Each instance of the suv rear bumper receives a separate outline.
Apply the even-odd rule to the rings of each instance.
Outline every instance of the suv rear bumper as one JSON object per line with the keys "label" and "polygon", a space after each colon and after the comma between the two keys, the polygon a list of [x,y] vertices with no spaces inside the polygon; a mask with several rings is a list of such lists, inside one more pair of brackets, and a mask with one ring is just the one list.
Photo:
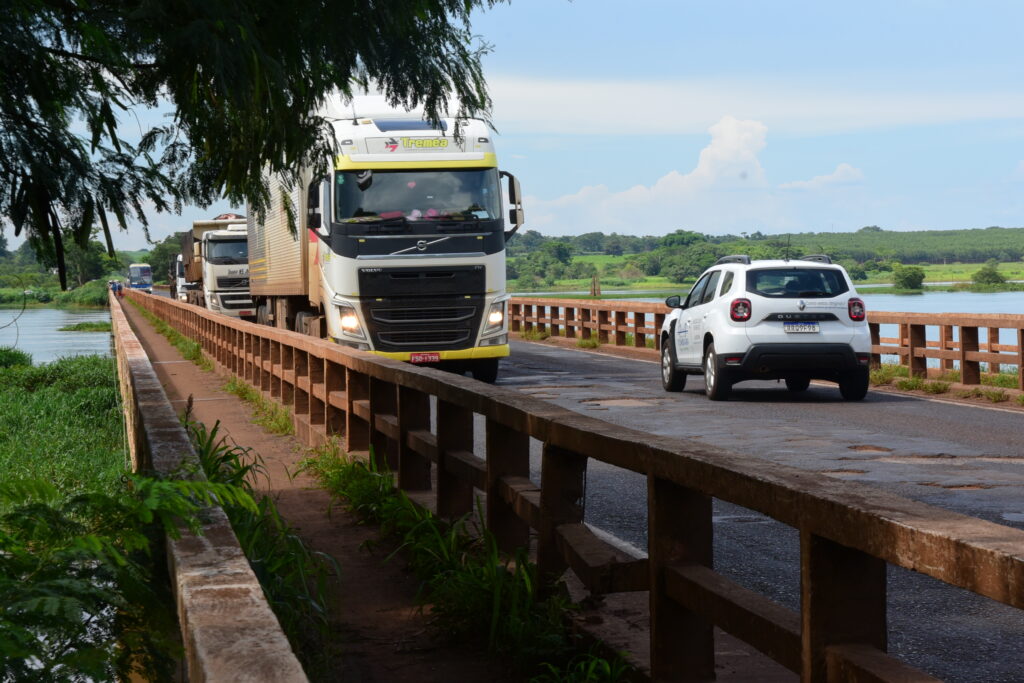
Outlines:
{"label": "suv rear bumper", "polygon": [[866,369],[868,364],[859,362],[853,347],[848,344],[833,344],[823,343],[805,344],[780,343],[776,344],[760,344],[750,347],[737,363],[733,355],[723,353],[719,355],[719,366],[726,370],[734,382],[744,379],[776,379],[791,375],[807,376],[813,379],[835,379],[841,374],[852,371]]}

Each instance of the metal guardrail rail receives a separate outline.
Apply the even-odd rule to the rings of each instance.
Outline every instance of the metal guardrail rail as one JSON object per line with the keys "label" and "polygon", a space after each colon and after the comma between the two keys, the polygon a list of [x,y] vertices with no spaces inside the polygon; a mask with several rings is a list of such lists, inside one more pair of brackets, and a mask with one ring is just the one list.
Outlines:
{"label": "metal guardrail rail", "polygon": [[[205,510],[201,536],[184,532],[178,540],[167,538],[167,555],[185,656],[183,668],[190,682],[203,683],[258,680],[304,683],[308,680],[258,582],[223,510],[218,507]],[[124,406],[128,445],[133,471],[173,475],[183,463],[196,462],[197,457],[188,436],[168,400],[148,358],[121,309],[121,302],[111,294],[109,298],[120,389]],[[128,297],[156,299],[135,291]]]}
{"label": "metal guardrail rail", "polygon": [[[367,457],[370,447],[396,471],[398,487],[420,497],[432,495],[438,515],[450,518],[472,512],[475,489],[486,493],[486,522],[504,549],[524,546],[535,533],[537,561],[542,572],[553,577],[570,567],[593,594],[649,590],[651,677],[656,680],[701,680],[714,678],[713,626],[735,635],[810,681],[936,681],[886,654],[886,563],[908,568],[1017,608],[1024,608],[1024,531],[922,504],[868,486],[779,465],[741,454],[619,427],[504,388],[343,348],[330,342],[220,316],[164,298],[128,294],[201,346],[220,366],[292,408],[298,435],[311,445],[336,436],[349,453]],[[795,612],[736,584],[713,570],[712,499],[717,498],[763,513],[800,531],[801,609]],[[647,476],[648,558],[633,559],[598,537],[583,523],[582,500],[587,463],[593,459]],[[530,439],[542,443],[541,482],[529,480]],[[483,416],[485,453],[474,453],[474,415]],[[436,470],[436,488],[431,492],[431,469]]]}
{"label": "metal guardrail rail", "polygon": [[[872,341],[872,365],[880,365],[882,355],[896,355],[902,365],[908,365],[911,376],[927,377],[927,359],[938,359],[941,370],[960,369],[960,384],[976,385],[981,383],[982,363],[987,364],[989,373],[998,373],[1004,366],[1017,366],[1018,390],[1024,390],[1024,315],[950,313],[946,314],[868,312],[868,320]],[[625,301],[599,301],[543,298],[513,298],[510,303],[509,321],[511,331],[521,333],[535,331],[573,339],[596,339],[600,344],[660,349],[660,328],[670,309],[660,303]],[[1017,340],[1015,345],[999,344],[1000,330],[1011,330]],[[898,325],[899,337],[880,337],[881,325]],[[936,340],[927,340],[928,328],[934,328]],[[980,342],[979,330],[985,330],[985,342]]]}

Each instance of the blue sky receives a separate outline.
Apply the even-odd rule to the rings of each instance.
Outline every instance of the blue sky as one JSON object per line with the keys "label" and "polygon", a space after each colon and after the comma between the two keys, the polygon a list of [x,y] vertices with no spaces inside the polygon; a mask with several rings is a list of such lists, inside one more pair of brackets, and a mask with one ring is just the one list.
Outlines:
{"label": "blue sky", "polygon": [[[708,233],[846,231],[873,224],[897,230],[1024,226],[1024,58],[1019,47],[1024,3],[917,0],[854,3],[657,0],[516,0],[474,15],[473,30],[493,48],[483,63],[495,105],[493,113],[500,164],[519,178],[525,191],[526,228],[553,235],[598,231],[661,235],[680,228]],[[206,210],[188,209],[183,216],[150,216],[154,240],[228,208],[223,203]],[[115,237],[119,248],[145,247],[140,231]]]}

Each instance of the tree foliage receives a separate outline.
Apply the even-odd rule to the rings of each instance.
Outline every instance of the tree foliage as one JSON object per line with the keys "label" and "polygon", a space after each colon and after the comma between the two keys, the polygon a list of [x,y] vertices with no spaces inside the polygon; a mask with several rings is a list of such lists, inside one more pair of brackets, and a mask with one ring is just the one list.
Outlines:
{"label": "tree foliage", "polygon": [[1006,277],[998,271],[998,261],[995,259],[991,259],[979,270],[972,275],[973,283],[986,285],[1001,284],[1006,282]]}
{"label": "tree foliage", "polygon": [[[492,6],[497,0],[342,0],[332,3],[287,3],[253,0],[224,3],[170,3],[105,0],[74,4],[61,0],[6,0],[0,30],[0,213],[18,235],[25,230],[36,249],[54,255],[64,288],[66,241],[85,247],[97,222],[112,256],[109,213],[123,230],[133,218],[146,230],[148,210],[173,211],[186,202],[204,206],[221,196],[262,209],[270,199],[263,174],[266,169],[294,179],[300,167],[333,159],[336,142],[325,118],[316,113],[331,92],[349,96],[371,86],[381,89],[391,106],[422,107],[428,117],[436,119],[458,100],[461,114],[485,113],[490,103],[479,62],[484,47],[473,40],[469,20],[472,10]],[[174,112],[169,120],[147,127],[142,110],[166,102]]]}
{"label": "tree foliage", "polygon": [[893,268],[893,279],[894,285],[898,288],[912,290],[921,289],[924,281],[925,275],[924,269],[918,266],[905,266],[901,264],[895,264]]}

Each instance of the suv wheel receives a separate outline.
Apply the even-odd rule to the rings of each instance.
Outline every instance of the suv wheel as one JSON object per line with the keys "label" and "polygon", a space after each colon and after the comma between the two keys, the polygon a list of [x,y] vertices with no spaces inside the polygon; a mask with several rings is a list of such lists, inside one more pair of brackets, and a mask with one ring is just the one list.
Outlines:
{"label": "suv wheel", "polygon": [[806,376],[795,375],[793,376],[789,376],[785,378],[785,382],[787,389],[791,392],[802,392],[808,389],[810,382],[810,378]]}
{"label": "suv wheel", "polygon": [[861,400],[866,396],[869,386],[869,373],[866,367],[843,374],[839,380],[839,386],[840,392],[843,398],[848,401],[854,401]]}
{"label": "suv wheel", "polygon": [[674,392],[682,391],[685,385],[687,379],[686,374],[681,372],[676,365],[676,357],[670,336],[662,339],[661,360],[661,370],[663,387],[665,391]]}
{"label": "suv wheel", "polygon": [[725,369],[718,366],[717,354],[713,343],[706,348],[704,360],[704,374],[706,386],[706,396],[713,401],[725,400],[731,392],[731,383]]}

